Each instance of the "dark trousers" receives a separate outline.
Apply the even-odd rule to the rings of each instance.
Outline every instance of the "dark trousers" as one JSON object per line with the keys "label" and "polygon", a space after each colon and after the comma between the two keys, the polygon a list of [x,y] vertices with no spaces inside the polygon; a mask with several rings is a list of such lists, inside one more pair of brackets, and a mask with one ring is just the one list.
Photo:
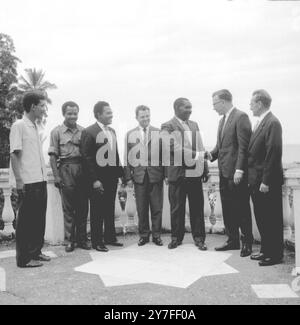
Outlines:
{"label": "dark trousers", "polygon": [[261,238],[261,252],[267,257],[277,259],[281,259],[283,256],[283,219],[282,196],[282,189],[281,184],[273,187],[271,185],[268,193],[263,193],[259,191],[259,185],[249,187],[253,204],[255,217],[257,225]]}
{"label": "dark trousers", "polygon": [[206,234],[205,233],[204,210],[204,199],[203,195],[202,182],[200,177],[195,178],[189,177],[191,178],[182,178],[175,182],[169,182],[169,198],[171,213],[171,232],[172,240],[176,240],[180,242],[183,240],[185,231],[185,218],[186,198],[187,196],[189,201],[190,219],[191,228],[193,239],[196,241],[205,241]]}
{"label": "dark trousers", "polygon": [[64,217],[65,240],[70,241],[68,242],[81,244],[87,241],[87,232],[86,228],[87,226],[88,204],[88,197],[86,193],[86,187],[84,184],[84,179],[82,171],[82,166],[80,163],[64,162],[60,166],[59,170],[63,185],[61,189],[61,194]]}
{"label": "dark trousers", "polygon": [[[92,246],[94,247],[104,242],[111,243],[116,241],[115,220],[115,201],[118,183],[118,179],[113,179],[109,180],[102,181],[105,193],[101,194],[97,191],[91,190],[90,197],[90,205],[91,209],[90,213],[91,231],[91,236]],[[104,231],[102,230],[104,225]]]}
{"label": "dark trousers", "polygon": [[226,235],[227,233],[229,243],[239,244],[240,240],[240,230],[242,243],[246,243],[252,245],[253,241],[252,228],[252,221],[250,203],[250,198],[248,188],[248,184],[244,178],[239,185],[235,185],[233,179],[226,178],[220,175],[220,193],[221,197],[223,218],[225,227]]}
{"label": "dark trousers", "polygon": [[159,238],[161,234],[162,220],[163,196],[163,181],[156,183],[150,183],[149,177],[146,171],[144,179],[142,184],[134,183],[136,203],[139,223],[139,231],[140,237],[149,238],[150,234],[149,217],[149,206],[151,211],[152,233],[152,238]]}
{"label": "dark trousers", "polygon": [[19,191],[19,195],[21,196],[20,202],[20,206],[17,217],[16,232],[16,260],[18,266],[23,266],[31,260],[39,255],[44,244],[45,224],[46,220],[47,198],[47,182],[37,182],[39,183],[25,184],[23,191]]}

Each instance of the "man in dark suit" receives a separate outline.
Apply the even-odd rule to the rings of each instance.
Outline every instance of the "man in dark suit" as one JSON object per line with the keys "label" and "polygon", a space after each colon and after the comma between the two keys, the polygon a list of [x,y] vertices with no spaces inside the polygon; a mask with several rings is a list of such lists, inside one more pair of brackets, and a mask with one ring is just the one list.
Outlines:
{"label": "man in dark suit", "polygon": [[283,257],[283,219],[282,196],[283,173],[282,164],[282,130],[280,122],[272,113],[270,109],[272,98],[265,90],[258,90],[253,93],[250,106],[254,116],[259,118],[254,128],[252,136],[250,140],[248,151],[248,167],[249,181],[251,197],[253,202],[256,221],[261,237],[261,249],[260,253],[251,255],[251,259],[258,260],[260,266],[264,266],[273,265],[281,262]]}
{"label": "man in dark suit", "polygon": [[[94,107],[94,115],[97,121],[96,123],[83,130],[82,134],[80,147],[85,171],[89,182],[91,235],[92,247],[98,251],[108,251],[106,244],[117,246],[123,246],[122,243],[117,242],[114,222],[115,202],[117,187],[118,183],[118,179],[124,175],[123,168],[120,162],[116,138],[115,130],[108,125],[112,123],[112,111],[108,103],[100,100]],[[103,223],[104,225],[104,236],[103,233]]]}
{"label": "man in dark suit", "polygon": [[126,144],[125,157],[126,161],[125,174],[125,179],[130,186],[134,183],[135,194],[139,224],[139,233],[140,237],[138,245],[142,246],[149,242],[150,231],[149,220],[149,207],[151,211],[152,231],[152,241],[159,246],[163,245],[161,238],[162,215],[163,201],[163,189],[164,169],[161,163],[161,147],[159,139],[159,134],[160,130],[150,125],[150,110],[147,106],[141,105],[136,108],[136,116],[139,126],[128,132],[126,136]]}
{"label": "man in dark suit", "polygon": [[253,241],[251,211],[249,201],[247,174],[247,150],[251,134],[251,124],[247,115],[233,106],[231,93],[228,90],[224,89],[213,93],[213,105],[218,114],[223,116],[219,123],[217,143],[214,149],[208,155],[211,161],[218,159],[219,172],[220,178],[220,190],[222,205],[222,209],[225,228],[228,239],[222,246],[214,248],[218,251],[223,251],[236,249],[240,249],[240,229],[242,244],[241,257],[249,256],[252,252],[252,245]]}
{"label": "man in dark suit", "polygon": [[169,198],[171,213],[171,241],[168,246],[169,249],[173,249],[182,244],[185,231],[185,217],[186,197],[188,197],[189,203],[191,230],[193,238],[196,246],[201,250],[208,250],[205,242],[204,201],[202,183],[202,179],[205,183],[208,179],[208,173],[207,164],[204,163],[204,149],[198,125],[196,122],[189,120],[192,110],[192,105],[188,99],[184,98],[178,98],[174,103],[175,116],[169,121],[165,123],[161,126],[161,135],[163,142],[163,163],[167,166],[167,178],[169,186]]}

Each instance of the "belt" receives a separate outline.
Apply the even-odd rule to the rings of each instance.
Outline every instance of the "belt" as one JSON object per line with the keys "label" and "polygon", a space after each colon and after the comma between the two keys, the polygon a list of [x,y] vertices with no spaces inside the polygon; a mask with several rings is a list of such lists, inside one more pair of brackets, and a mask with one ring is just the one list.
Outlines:
{"label": "belt", "polygon": [[78,164],[82,163],[82,158],[80,157],[72,157],[70,158],[61,158],[60,161],[60,165],[67,164]]}

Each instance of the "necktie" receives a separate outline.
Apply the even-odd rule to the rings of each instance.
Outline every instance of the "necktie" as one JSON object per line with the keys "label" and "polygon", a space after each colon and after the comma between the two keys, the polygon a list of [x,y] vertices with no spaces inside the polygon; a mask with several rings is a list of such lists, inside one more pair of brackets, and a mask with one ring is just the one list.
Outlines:
{"label": "necktie", "polygon": [[192,144],[192,140],[191,131],[188,125],[188,122],[187,121],[183,121],[182,123],[183,127],[186,132],[185,131],[185,136],[187,136],[188,140],[190,143],[191,144]]}
{"label": "necktie", "polygon": [[146,146],[148,142],[147,133],[147,128],[143,128],[143,144]]}
{"label": "necktie", "polygon": [[110,145],[111,149],[112,149],[113,142],[112,140],[112,136],[108,127],[108,126],[105,125],[104,127],[104,131]]}
{"label": "necktie", "polygon": [[220,138],[222,139],[225,127],[226,115],[224,115],[222,121],[221,120],[220,133]]}

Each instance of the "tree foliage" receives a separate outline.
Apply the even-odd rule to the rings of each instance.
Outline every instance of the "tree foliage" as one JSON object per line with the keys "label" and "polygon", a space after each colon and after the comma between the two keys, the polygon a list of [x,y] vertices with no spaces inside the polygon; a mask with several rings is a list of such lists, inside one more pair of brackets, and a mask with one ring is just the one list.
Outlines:
{"label": "tree foliage", "polygon": [[19,93],[18,87],[16,85],[18,80],[17,65],[20,60],[14,55],[15,51],[14,43],[10,36],[0,33],[0,168],[7,167],[9,160],[9,139],[8,141],[10,127],[17,114],[18,114],[16,105],[12,106],[11,105],[16,99]]}
{"label": "tree foliage", "polygon": [[51,99],[48,96],[48,90],[54,89],[58,89],[56,85],[46,80],[44,80],[45,75],[44,71],[33,68],[34,69],[25,69],[26,75],[26,77],[22,76],[20,78],[18,86],[20,91],[25,92],[25,91],[34,90],[38,90],[46,94],[48,103],[51,103]]}

